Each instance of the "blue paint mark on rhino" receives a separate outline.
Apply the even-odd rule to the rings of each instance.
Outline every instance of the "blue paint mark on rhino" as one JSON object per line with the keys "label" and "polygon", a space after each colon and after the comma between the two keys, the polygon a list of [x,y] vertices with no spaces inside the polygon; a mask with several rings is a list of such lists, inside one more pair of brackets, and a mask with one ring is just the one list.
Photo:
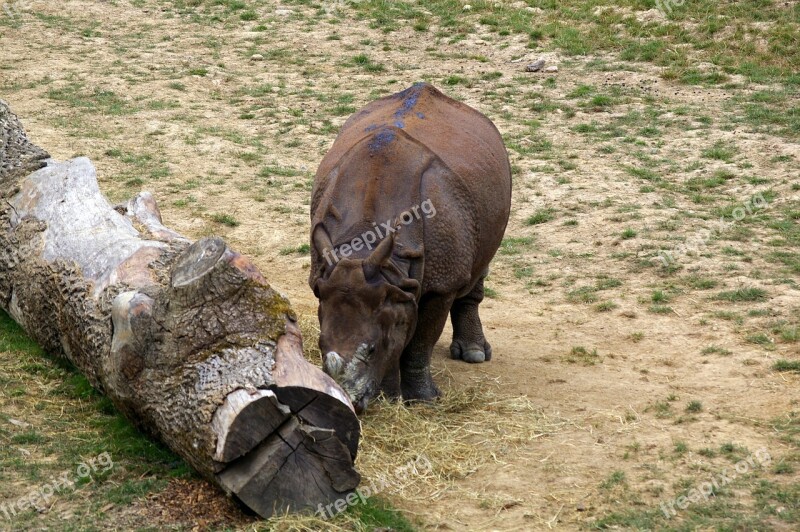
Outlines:
{"label": "blue paint mark on rhino", "polygon": [[404,117],[413,110],[425,85],[424,83],[415,83],[415,84],[396,95],[403,101],[400,107],[395,113],[395,118],[400,119]]}
{"label": "blue paint mark on rhino", "polygon": [[[396,133],[391,128],[403,129],[405,126],[405,119],[408,114],[412,112],[418,101],[419,97],[426,85],[425,83],[415,83],[414,85],[394,95],[394,97],[401,100],[401,104],[394,114],[394,121],[391,126],[385,124],[373,124],[365,128],[365,133],[370,133],[380,129],[371,139],[368,146],[371,154],[381,150],[390,144],[396,137]],[[416,111],[415,116],[420,119],[425,119],[424,114]]]}
{"label": "blue paint mark on rhino", "polygon": [[396,134],[393,130],[389,128],[385,128],[375,135],[372,139],[368,145],[370,152],[376,152],[384,148],[392,142],[396,138]]}

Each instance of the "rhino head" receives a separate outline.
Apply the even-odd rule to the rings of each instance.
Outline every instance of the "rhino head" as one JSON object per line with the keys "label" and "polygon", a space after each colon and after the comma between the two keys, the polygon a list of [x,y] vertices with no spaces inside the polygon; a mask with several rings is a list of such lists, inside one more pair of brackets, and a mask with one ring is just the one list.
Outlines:
{"label": "rhino head", "polygon": [[[314,293],[319,300],[318,315],[320,326],[319,346],[323,356],[323,368],[348,394],[358,414],[364,412],[369,401],[379,393],[381,383],[390,371],[397,371],[400,357],[415,329],[417,317],[417,298],[420,288],[419,282],[400,273],[391,262],[394,240],[390,235],[381,241],[368,257],[359,259],[344,258],[327,266],[313,284]],[[329,237],[323,228],[319,227],[314,231],[313,239],[315,248],[320,257],[328,256],[333,247]]]}

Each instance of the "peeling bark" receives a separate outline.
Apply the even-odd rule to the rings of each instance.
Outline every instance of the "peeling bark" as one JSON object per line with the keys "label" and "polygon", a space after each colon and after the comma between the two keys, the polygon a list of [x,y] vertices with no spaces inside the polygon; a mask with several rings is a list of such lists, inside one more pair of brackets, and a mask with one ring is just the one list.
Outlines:
{"label": "peeling bark", "polygon": [[20,124],[4,102],[0,103],[0,305],[47,351],[65,356],[138,427],[161,440],[201,473],[265,518],[276,512],[316,509],[350,493],[361,479],[353,466],[361,429],[348,398],[333,380],[303,359],[301,335],[288,301],[271,287],[250,260],[232,250],[220,238],[205,238],[193,243],[163,225],[156,203],[149,193],[141,193],[125,205],[112,207],[99,191],[94,168],[86,157],[58,163],[27,140]]}

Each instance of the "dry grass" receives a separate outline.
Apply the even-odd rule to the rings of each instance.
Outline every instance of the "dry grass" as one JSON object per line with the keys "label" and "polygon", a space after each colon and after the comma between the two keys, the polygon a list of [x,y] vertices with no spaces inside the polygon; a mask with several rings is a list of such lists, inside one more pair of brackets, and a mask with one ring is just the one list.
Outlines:
{"label": "dry grass", "polygon": [[[14,526],[61,529],[201,528],[211,522],[233,529],[332,530],[413,529],[365,517],[387,499],[409,515],[424,510],[418,526],[453,530],[577,528],[790,529],[800,521],[796,442],[798,390],[796,373],[773,371],[776,362],[797,363],[798,262],[800,199],[797,96],[796,9],[783,3],[689,1],[662,18],[649,2],[622,1],[601,12],[593,2],[541,2],[530,12],[521,3],[463,2],[337,2],[337,6],[303,0],[67,2],[21,1],[18,18],[0,17],[0,89],[36,141],[60,159],[86,153],[97,165],[102,191],[118,202],[145,188],[155,193],[167,224],[192,238],[217,233],[254,260],[271,283],[287,295],[300,314],[307,356],[319,366],[314,298],[307,285],[309,200],[313,171],[349,113],[374,99],[424,79],[489,116],[504,135],[514,171],[512,215],[505,241],[492,266],[483,316],[497,359],[486,366],[466,366],[446,359],[446,345],[438,345],[433,365],[453,370],[435,377],[446,396],[433,407],[375,403],[364,420],[364,437],[358,461],[366,486],[424,452],[434,467],[330,521],[290,517],[260,523],[221,516],[207,502],[214,490],[174,488],[172,462],[129,428],[73,374],[19,358],[9,345],[0,361],[0,499],[14,496],[100,451],[109,450],[120,465],[107,480],[87,485],[43,515],[28,514]],[[726,492],[667,521],[658,505],[730,465],[728,445],[751,450],[767,446],[784,465],[775,471],[760,470]],[[677,250],[734,213],[758,193],[769,202],[664,268],[658,250]],[[553,75],[523,73],[524,65],[542,56],[561,69]],[[716,299],[742,286],[763,288],[767,298]],[[602,355],[584,365],[569,359],[572,347]],[[181,510],[165,516],[152,504],[155,493]],[[702,412],[684,412],[695,399],[703,404]],[[24,429],[10,424],[3,416],[31,423]],[[572,421],[548,419],[538,406]],[[479,375],[499,375],[503,386]],[[653,301],[656,290],[670,301]]]}
{"label": "dry grass", "polygon": [[[381,481],[387,484],[381,495],[399,508],[408,509],[456,490],[466,499],[480,500],[484,497],[473,484],[458,482],[480,469],[512,460],[519,448],[535,439],[551,435],[567,424],[565,420],[548,417],[540,407],[524,396],[511,396],[502,392],[499,379],[486,376],[472,379],[472,384],[466,387],[455,385],[449,372],[441,371],[433,376],[444,392],[440,400],[431,404],[412,404],[383,400],[372,403],[362,419],[362,432],[357,467],[363,478],[362,487]],[[319,332],[316,316],[300,314],[298,320],[303,334],[305,355],[310,361],[319,365],[322,359],[317,345]],[[316,524],[314,518],[291,521],[312,530]],[[409,465],[412,473],[404,476],[401,470]],[[343,526],[358,526],[353,522]]]}
{"label": "dry grass", "polygon": [[[501,464],[514,455],[520,446],[533,440],[556,432],[565,422],[546,417],[539,407],[525,397],[512,397],[499,393],[499,384],[488,378],[483,378],[467,388],[455,389],[445,386],[447,390],[437,403],[406,406],[399,402],[380,401],[364,415],[361,453],[358,463],[359,468],[367,479],[379,477],[424,457],[431,463],[430,471],[413,477],[409,483],[393,486],[388,490],[398,496],[397,503],[402,507],[404,502],[422,502],[437,498],[445,491],[468,488],[456,482],[484,467],[494,464]],[[443,379],[441,374],[436,377],[440,383]],[[464,491],[467,496],[478,495]]]}
{"label": "dry grass", "polygon": [[[416,508],[447,493],[458,492],[463,498],[478,501],[486,498],[474,483],[458,482],[481,469],[513,460],[519,448],[534,439],[548,436],[558,431],[567,422],[547,417],[539,407],[524,397],[510,397],[499,392],[497,382],[486,378],[465,389],[449,389],[437,403],[406,406],[400,402],[379,401],[374,403],[362,419],[362,437],[357,466],[363,478],[360,490],[374,485],[385,487],[377,495],[409,514]],[[329,521],[313,516],[283,516],[266,522],[268,528],[305,531],[326,530],[369,530],[357,514],[346,512]],[[443,374],[435,376],[441,382]]]}

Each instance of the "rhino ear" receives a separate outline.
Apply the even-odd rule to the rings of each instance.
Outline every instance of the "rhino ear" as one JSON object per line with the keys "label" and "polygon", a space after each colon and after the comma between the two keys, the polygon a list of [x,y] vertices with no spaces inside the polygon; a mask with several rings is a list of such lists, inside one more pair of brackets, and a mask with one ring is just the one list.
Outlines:
{"label": "rhino ear", "polygon": [[414,279],[410,278],[404,278],[399,285],[399,287],[403,292],[407,294],[416,301],[418,301],[421,293],[421,286],[420,282]]}
{"label": "rhino ear", "polygon": [[394,245],[394,235],[392,234],[382,240],[363,263],[363,267],[365,278],[374,280],[379,276],[383,267],[388,265],[391,258]]}
{"label": "rhino ear", "polygon": [[324,255],[332,250],[333,245],[327,232],[321,224],[314,227],[312,234],[312,241],[316,250],[320,255]]}
{"label": "rhino ear", "polygon": [[391,234],[383,239],[366,260],[365,263],[373,266],[380,267],[386,266],[391,258],[395,242],[394,238],[394,234]]}
{"label": "rhino ear", "polygon": [[317,299],[320,299],[321,285],[324,281],[321,277],[317,277],[316,280],[313,281],[312,288],[314,295]]}
{"label": "rhino ear", "polygon": [[416,305],[421,291],[421,285],[417,280],[405,278],[398,285],[387,283],[386,287],[388,299],[394,302],[403,303],[412,303]]}
{"label": "rhino ear", "polygon": [[317,253],[318,259],[316,268],[312,268],[309,275],[309,284],[317,297],[319,297],[318,281],[325,275],[326,267],[326,261],[329,261],[333,247],[331,240],[327,232],[321,224],[315,226],[312,232],[312,241],[313,247]]}

